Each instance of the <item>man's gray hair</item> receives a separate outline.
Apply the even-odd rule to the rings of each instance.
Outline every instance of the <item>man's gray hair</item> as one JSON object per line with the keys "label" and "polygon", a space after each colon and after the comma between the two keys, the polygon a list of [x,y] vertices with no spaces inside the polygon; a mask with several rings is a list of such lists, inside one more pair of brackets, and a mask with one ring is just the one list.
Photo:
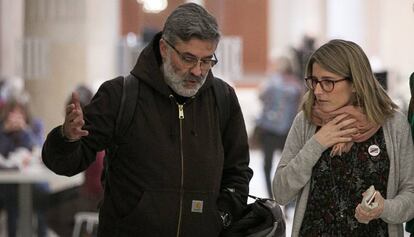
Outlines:
{"label": "man's gray hair", "polygon": [[194,3],[187,3],[179,6],[170,14],[165,23],[163,31],[163,36],[165,39],[173,44],[176,44],[178,40],[186,42],[193,38],[196,38],[202,40],[218,42],[220,38],[220,33],[218,29],[218,25],[216,20],[214,16],[213,16],[202,7]]}

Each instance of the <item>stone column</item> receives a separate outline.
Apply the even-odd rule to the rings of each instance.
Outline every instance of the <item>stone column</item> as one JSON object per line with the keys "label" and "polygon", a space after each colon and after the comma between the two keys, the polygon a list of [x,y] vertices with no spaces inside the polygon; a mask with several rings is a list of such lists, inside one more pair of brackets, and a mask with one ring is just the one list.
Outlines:
{"label": "stone column", "polygon": [[116,47],[118,35],[119,10],[118,6],[119,2],[114,0],[25,0],[25,36],[22,44],[23,66],[23,74],[28,90],[32,97],[32,106],[35,116],[42,118],[45,123],[46,132],[63,122],[64,108],[67,99],[75,87],[80,84],[95,85],[116,75]]}
{"label": "stone column", "polygon": [[21,72],[21,68],[20,59],[18,51],[19,47],[19,43],[22,39],[23,35],[23,27],[24,7],[23,0],[0,0],[0,68],[0,75],[5,77],[16,76],[20,76]]}

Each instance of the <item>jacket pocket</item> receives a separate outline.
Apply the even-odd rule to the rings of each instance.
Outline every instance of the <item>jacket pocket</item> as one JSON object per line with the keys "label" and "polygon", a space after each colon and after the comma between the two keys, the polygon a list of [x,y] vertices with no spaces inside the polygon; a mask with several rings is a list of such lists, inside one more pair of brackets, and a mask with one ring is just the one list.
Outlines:
{"label": "jacket pocket", "polygon": [[151,197],[151,193],[144,192],[141,198],[136,205],[128,215],[120,219],[117,224],[117,236],[153,236],[155,237],[160,236],[158,232],[159,228],[158,214],[154,209],[154,205],[153,201]]}
{"label": "jacket pocket", "polygon": [[194,236],[203,237],[218,236],[222,229],[223,228],[221,218],[218,211],[217,204],[216,205],[217,199],[215,194],[211,192],[186,192],[184,196],[183,208],[182,225],[181,224],[182,232],[182,236]]}
{"label": "jacket pocket", "polygon": [[117,236],[149,236],[154,237],[175,236],[178,220],[178,208],[179,204],[178,193],[175,191],[147,191],[142,192],[144,193],[133,210],[126,216],[121,219],[117,224]]}

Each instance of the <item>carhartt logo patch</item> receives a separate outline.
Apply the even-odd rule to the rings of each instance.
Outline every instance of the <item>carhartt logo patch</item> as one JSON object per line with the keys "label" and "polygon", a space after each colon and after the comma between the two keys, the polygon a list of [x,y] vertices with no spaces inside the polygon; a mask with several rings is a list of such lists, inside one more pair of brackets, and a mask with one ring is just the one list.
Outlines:
{"label": "carhartt logo patch", "polygon": [[201,213],[203,212],[203,201],[199,200],[192,200],[192,206],[191,210],[192,212]]}

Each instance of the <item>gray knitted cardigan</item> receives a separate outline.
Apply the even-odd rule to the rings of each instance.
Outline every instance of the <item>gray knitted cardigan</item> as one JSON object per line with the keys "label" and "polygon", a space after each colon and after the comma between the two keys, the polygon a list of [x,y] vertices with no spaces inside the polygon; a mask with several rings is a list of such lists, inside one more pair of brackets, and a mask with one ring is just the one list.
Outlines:
{"label": "gray knitted cardigan", "polygon": [[[309,192],[312,169],[325,149],[313,136],[317,127],[311,123],[305,117],[302,110],[296,117],[294,122],[290,130],[273,182],[273,191],[275,199],[280,205],[284,205],[293,199],[297,198],[292,230],[292,237],[298,236],[305,211]],[[389,237],[404,237],[402,223],[414,218],[414,146],[412,141],[410,128],[405,115],[398,111],[383,125],[384,135],[388,154],[390,161],[390,165],[385,204],[383,212],[380,217],[383,220],[388,224]]]}

